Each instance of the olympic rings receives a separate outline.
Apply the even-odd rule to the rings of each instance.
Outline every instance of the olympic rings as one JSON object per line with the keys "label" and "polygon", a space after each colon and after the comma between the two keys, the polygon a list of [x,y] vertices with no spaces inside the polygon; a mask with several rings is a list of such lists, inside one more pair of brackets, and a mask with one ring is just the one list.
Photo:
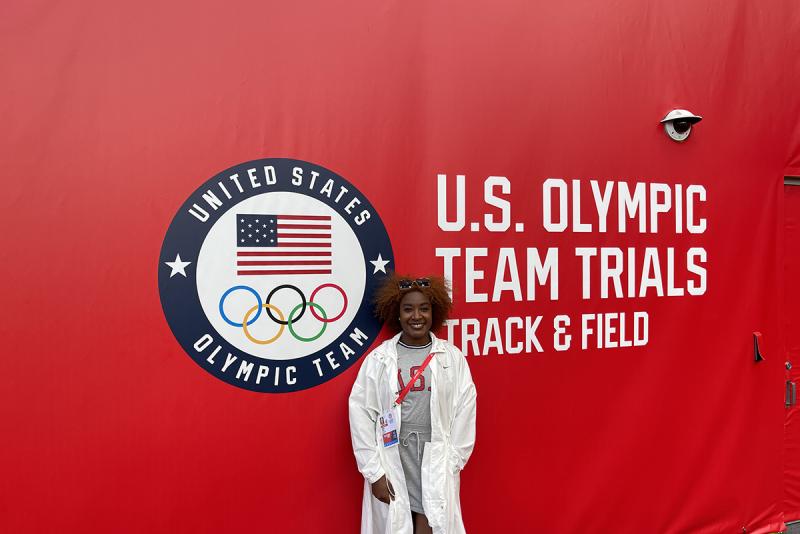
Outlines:
{"label": "olympic rings", "polygon": [[246,325],[250,325],[258,319],[261,313],[262,305],[262,301],[260,295],[252,288],[248,286],[240,285],[229,288],[226,292],[224,292],[219,302],[219,311],[221,316],[225,322],[234,327],[243,327],[244,323],[236,323],[229,319],[225,314],[223,305],[226,298],[229,294],[237,290],[246,290],[253,294],[256,298],[258,303],[257,307],[258,311],[255,317]]}
{"label": "olympic rings", "polygon": [[[278,291],[282,289],[292,289],[300,295],[302,302],[302,309],[299,315],[295,319],[291,319],[291,313],[290,316],[290,321],[277,320],[272,314],[270,308],[267,308],[267,313],[274,322],[283,325],[289,324],[292,320],[297,321],[302,317],[306,310],[306,300],[305,296],[299,288],[293,285],[288,284],[284,284],[278,286],[271,290],[266,299],[267,304],[271,301],[272,296]],[[313,292],[312,294],[312,300],[313,298]]]}
{"label": "olympic rings", "polygon": [[[329,321],[322,320],[322,329],[314,336],[307,338],[299,336],[294,330],[292,326],[293,321],[292,317],[295,311],[305,304],[298,304],[289,315],[289,318],[287,322],[290,333],[297,339],[301,341],[308,342],[314,341],[320,337],[325,331]],[[308,304],[312,309],[312,313],[315,307],[319,309],[325,318],[326,314],[323,308],[318,304],[310,301]]]}
{"label": "olympic rings", "polygon": [[322,289],[327,287],[331,287],[339,291],[343,298],[343,307],[341,312],[333,318],[329,319],[326,316],[324,319],[318,316],[312,306],[311,312],[315,318],[325,323],[334,322],[343,316],[347,308],[348,304],[347,295],[341,287],[333,283],[326,283],[319,286],[313,291],[309,300],[309,303],[313,303],[315,295]]}
{"label": "olympic rings", "polygon": [[[255,311],[257,307],[252,307],[245,315],[242,325],[243,330],[247,338],[253,342],[258,344],[265,345],[270,344],[277,340],[282,334],[285,327],[282,323],[276,335],[266,340],[259,340],[252,336],[247,329],[248,321],[249,316]],[[281,318],[281,321],[283,318],[283,314],[280,309],[275,306],[265,302],[262,307],[276,311]]]}
{"label": "olympic rings", "polygon": [[[262,345],[267,345],[275,342],[280,338],[287,326],[290,333],[296,340],[303,342],[312,342],[320,338],[326,330],[328,324],[336,321],[343,317],[348,308],[349,303],[346,293],[342,287],[334,283],[324,283],[315,288],[308,299],[299,287],[289,284],[276,285],[267,295],[267,299],[263,300],[257,291],[251,287],[243,285],[232,286],[222,294],[218,306],[220,315],[227,324],[237,328],[242,328],[245,336],[254,343]],[[224,304],[227,297],[236,290],[246,290],[256,297],[257,304],[246,311],[241,322],[237,323],[229,318],[224,311]],[[329,287],[335,289],[342,295],[343,301],[342,310],[334,317],[328,319],[328,314],[322,306],[313,300],[321,290]],[[271,338],[264,340],[258,339],[251,334],[248,328],[261,316],[264,308],[269,318],[280,326],[277,333]],[[278,307],[270,303],[273,296],[282,289],[292,289],[300,296],[301,302],[292,309],[287,318]],[[303,337],[296,332],[293,325],[304,316],[307,307],[311,307],[311,315],[322,323],[322,327],[315,335],[308,337]]]}

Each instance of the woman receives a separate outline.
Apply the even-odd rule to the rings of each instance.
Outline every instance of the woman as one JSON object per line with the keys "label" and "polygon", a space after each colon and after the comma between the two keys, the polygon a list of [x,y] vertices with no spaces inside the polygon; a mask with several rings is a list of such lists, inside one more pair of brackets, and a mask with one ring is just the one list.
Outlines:
{"label": "woman", "polygon": [[383,343],[365,358],[349,397],[349,409],[352,444],[359,470],[365,478],[361,527],[362,534],[465,533],[459,502],[460,473],[469,458],[475,442],[476,392],[467,363],[462,353],[451,344],[434,336],[430,329],[443,325],[452,306],[444,280],[436,277],[424,278],[400,277],[393,273],[376,293],[376,313],[397,335]]}

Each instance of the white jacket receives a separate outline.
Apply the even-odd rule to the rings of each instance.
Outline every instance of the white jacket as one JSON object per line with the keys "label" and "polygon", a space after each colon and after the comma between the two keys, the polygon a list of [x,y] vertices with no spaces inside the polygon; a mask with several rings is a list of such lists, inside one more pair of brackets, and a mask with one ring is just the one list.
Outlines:
{"label": "white jacket", "polygon": [[[411,534],[413,530],[407,488],[397,445],[384,449],[378,418],[395,402],[398,391],[397,343],[399,335],[384,342],[364,359],[349,398],[349,416],[353,448],[359,470],[365,478],[362,508],[361,534]],[[475,440],[476,408],[476,392],[466,359],[455,346],[431,335],[433,357],[429,365],[431,381],[431,442],[425,444],[422,467],[422,499],[426,517],[435,534],[456,534],[465,532],[459,501],[460,474],[472,452]],[[370,485],[385,474],[393,486],[395,498],[389,506],[373,497]],[[399,431],[402,424],[399,407],[395,412]]]}

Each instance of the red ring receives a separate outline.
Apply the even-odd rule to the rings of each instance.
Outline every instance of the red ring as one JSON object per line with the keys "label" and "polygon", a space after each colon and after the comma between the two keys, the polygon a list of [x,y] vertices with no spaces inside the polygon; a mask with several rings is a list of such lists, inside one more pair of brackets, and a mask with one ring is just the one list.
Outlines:
{"label": "red ring", "polygon": [[311,312],[314,317],[322,322],[330,323],[336,321],[344,315],[348,305],[348,300],[346,294],[342,288],[336,284],[332,283],[326,283],[317,287],[312,293],[309,299],[309,302],[314,302],[314,298],[318,291],[327,287],[331,287],[338,290],[342,295],[344,302],[342,311],[334,317],[327,319],[319,316],[316,312],[313,307],[310,307]]}

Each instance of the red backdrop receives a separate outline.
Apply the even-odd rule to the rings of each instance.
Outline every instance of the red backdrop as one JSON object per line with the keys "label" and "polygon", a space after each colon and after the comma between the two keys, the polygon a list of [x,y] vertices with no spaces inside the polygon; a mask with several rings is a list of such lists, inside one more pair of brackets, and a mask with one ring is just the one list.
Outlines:
{"label": "red backdrop", "polygon": [[[3,270],[0,524],[5,532],[355,532],[359,519],[361,481],[350,450],[345,401],[359,364],[322,386],[291,394],[257,394],[227,385],[201,370],[177,344],[162,314],[156,280],[161,243],[176,209],[203,181],[233,164],[264,157],[290,157],[317,163],[346,177],[368,197],[389,229],[398,269],[420,273],[444,272],[436,247],[487,247],[489,256],[475,262],[487,275],[475,288],[491,293],[499,247],[514,247],[523,270],[526,247],[559,247],[559,299],[551,301],[543,289],[535,301],[466,302],[464,251],[452,274],[457,318],[545,316],[647,311],[650,337],[644,347],[555,351],[548,337],[542,352],[468,357],[479,393],[477,448],[461,479],[464,516],[470,532],[763,532],[780,529],[783,518],[784,414],[780,277],[782,250],[782,175],[797,148],[800,24],[794,2],[506,2],[224,2],[6,2],[0,8],[0,80]],[[542,184],[549,177],[581,180],[583,221],[598,224],[588,180],[703,185],[708,195],[697,211],[708,223],[703,234],[674,233],[674,209],[663,216],[659,233],[617,232],[613,216],[608,233],[547,232],[542,225]],[[686,282],[682,256],[690,246],[706,249],[707,291],[700,296],[582,299],[576,247],[636,248],[676,249],[677,283]],[[484,204],[481,187],[489,175],[509,178],[512,221],[525,223],[524,232],[443,232],[437,225],[437,174],[465,175],[467,224],[497,210]],[[686,144],[670,142],[657,122],[674,107],[704,115]],[[765,362],[753,363],[752,331],[762,331]]]}

